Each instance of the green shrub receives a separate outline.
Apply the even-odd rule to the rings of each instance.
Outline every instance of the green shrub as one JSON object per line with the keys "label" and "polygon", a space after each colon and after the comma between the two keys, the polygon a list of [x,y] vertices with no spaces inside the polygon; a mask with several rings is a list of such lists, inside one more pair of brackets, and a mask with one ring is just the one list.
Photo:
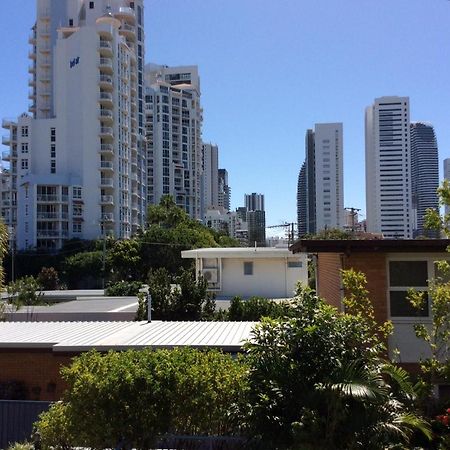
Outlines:
{"label": "green shrub", "polygon": [[142,283],[138,281],[119,281],[119,282],[108,285],[105,291],[105,295],[110,296],[133,296],[137,295],[142,287]]}

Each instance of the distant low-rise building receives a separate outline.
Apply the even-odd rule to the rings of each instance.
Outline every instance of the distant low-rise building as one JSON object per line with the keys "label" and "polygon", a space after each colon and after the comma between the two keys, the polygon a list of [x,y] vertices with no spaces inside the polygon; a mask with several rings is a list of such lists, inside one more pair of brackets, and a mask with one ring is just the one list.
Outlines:
{"label": "distant low-rise building", "polygon": [[195,259],[197,277],[202,275],[208,282],[208,290],[215,293],[217,298],[224,299],[239,296],[246,298],[257,296],[268,298],[289,298],[293,297],[298,282],[307,283],[307,261],[306,254],[299,254],[293,255],[288,249],[276,248],[205,248],[201,249],[182,251],[182,258]]}

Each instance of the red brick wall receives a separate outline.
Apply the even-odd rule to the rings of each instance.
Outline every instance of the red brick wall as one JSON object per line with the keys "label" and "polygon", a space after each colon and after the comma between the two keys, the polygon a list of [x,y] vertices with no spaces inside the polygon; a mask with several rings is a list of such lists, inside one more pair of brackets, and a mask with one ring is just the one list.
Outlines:
{"label": "red brick wall", "polygon": [[367,279],[367,288],[369,292],[369,297],[374,305],[376,322],[382,323],[388,319],[387,301],[386,294],[387,290],[386,255],[383,253],[355,253],[348,255],[342,255],[338,253],[319,253],[318,258],[317,276],[318,284],[318,294],[329,303],[336,307],[340,308],[341,304],[341,279],[339,270],[352,268],[365,274]]}
{"label": "red brick wall", "polygon": [[15,381],[25,382],[28,392],[28,399],[33,400],[52,401],[60,399],[62,394],[66,388],[66,385],[61,378],[59,372],[61,366],[70,364],[72,356],[56,354],[48,350],[29,350],[11,349],[11,350],[0,350],[0,383]]}
{"label": "red brick wall", "polygon": [[369,292],[369,297],[374,307],[375,313],[375,318],[379,324],[388,320],[387,300],[386,296],[387,290],[387,284],[386,253],[355,253],[344,257],[344,269],[352,268],[365,274],[367,281],[367,288]]}
{"label": "red brick wall", "polygon": [[317,277],[318,287],[317,291],[318,295],[326,300],[330,304],[341,310],[341,302],[342,298],[341,291],[341,278],[340,274],[341,264],[341,255],[337,253],[318,253]]}

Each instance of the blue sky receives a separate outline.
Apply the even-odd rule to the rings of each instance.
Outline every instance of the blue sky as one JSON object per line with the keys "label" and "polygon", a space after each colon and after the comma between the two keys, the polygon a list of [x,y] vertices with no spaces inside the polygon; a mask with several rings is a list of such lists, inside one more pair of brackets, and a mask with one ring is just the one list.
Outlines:
{"label": "blue sky", "polygon": [[[271,225],[296,219],[296,190],[298,171],[304,158],[304,132],[318,122],[344,122],[344,153],[345,205],[365,210],[364,109],[377,97],[385,95],[410,96],[412,119],[429,121],[435,126],[441,161],[450,155],[450,1],[443,0],[146,0],[146,60],[169,65],[198,64],[200,72],[204,113],[203,139],[220,145],[220,166],[228,169],[232,194],[232,207],[242,205],[244,193],[261,192],[266,196],[267,223]],[[27,109],[28,49],[27,39],[35,16],[33,0],[2,2],[0,37],[3,44],[1,54],[0,117],[14,117]]]}

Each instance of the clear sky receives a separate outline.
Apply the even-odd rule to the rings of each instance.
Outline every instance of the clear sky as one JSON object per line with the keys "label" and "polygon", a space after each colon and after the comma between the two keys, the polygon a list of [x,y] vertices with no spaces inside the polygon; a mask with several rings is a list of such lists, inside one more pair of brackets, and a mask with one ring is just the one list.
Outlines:
{"label": "clear sky", "polygon": [[[364,128],[364,109],[377,97],[388,95],[410,96],[411,119],[429,121],[435,126],[441,161],[450,155],[450,1],[443,0],[145,0],[146,60],[167,65],[198,64],[200,73],[204,114],[203,139],[219,145],[220,166],[228,169],[233,208],[242,205],[244,193],[260,192],[265,194],[267,224],[273,225],[296,219],[296,192],[298,171],[304,159],[304,132],[318,122],[344,122],[344,152],[345,206],[365,209]],[[10,2],[2,0],[0,19],[1,62],[0,117],[14,117],[27,109],[29,46],[27,42],[35,14],[35,0],[17,0]]]}

